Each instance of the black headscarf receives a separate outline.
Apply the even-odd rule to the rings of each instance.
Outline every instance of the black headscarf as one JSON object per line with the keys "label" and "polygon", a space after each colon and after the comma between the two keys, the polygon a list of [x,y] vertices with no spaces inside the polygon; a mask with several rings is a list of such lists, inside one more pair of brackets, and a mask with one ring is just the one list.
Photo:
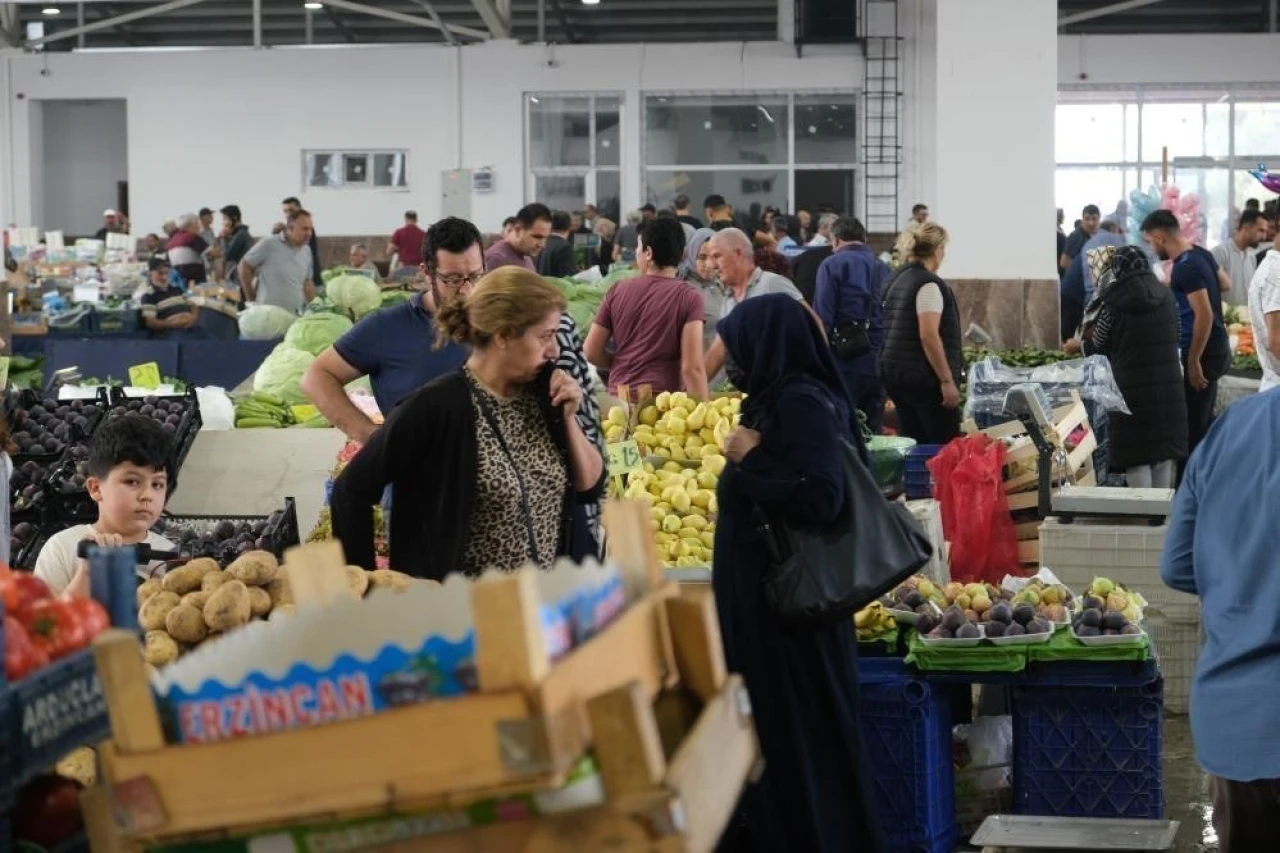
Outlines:
{"label": "black headscarf", "polygon": [[835,407],[841,423],[846,424],[854,445],[862,452],[862,438],[855,412],[828,343],[816,320],[800,302],[785,294],[768,294],[745,300],[716,326],[728,354],[745,376],[743,419],[748,426],[758,424],[763,414],[771,408],[784,388],[797,384],[807,384],[822,393]]}

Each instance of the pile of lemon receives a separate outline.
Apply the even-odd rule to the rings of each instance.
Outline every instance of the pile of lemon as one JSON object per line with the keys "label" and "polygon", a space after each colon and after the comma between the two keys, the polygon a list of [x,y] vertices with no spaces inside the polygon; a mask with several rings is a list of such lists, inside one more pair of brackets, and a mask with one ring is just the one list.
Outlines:
{"label": "pile of lemon", "polygon": [[[702,403],[681,392],[664,392],[642,406],[637,414],[636,424],[630,438],[635,440],[642,454],[678,461],[696,461],[719,454],[724,441],[737,423],[742,401],[740,397],[724,397]],[[606,441],[621,441],[627,438],[627,415],[621,407],[615,407],[607,413],[605,424]]]}

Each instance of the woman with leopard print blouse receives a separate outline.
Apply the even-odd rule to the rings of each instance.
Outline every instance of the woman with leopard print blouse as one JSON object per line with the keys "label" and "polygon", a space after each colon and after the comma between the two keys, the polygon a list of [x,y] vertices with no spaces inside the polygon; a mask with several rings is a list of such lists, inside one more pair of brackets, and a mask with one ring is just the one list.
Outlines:
{"label": "woman with leopard print blouse", "polygon": [[565,305],[562,294],[535,274],[518,267],[503,267],[485,276],[470,293],[441,308],[436,317],[442,339],[469,346],[472,352],[462,370],[438,378],[402,401],[335,482],[331,502],[334,531],[352,564],[374,567],[372,508],[388,484],[394,487],[397,511],[391,515],[391,566],[415,576],[440,580],[456,570],[473,576],[491,567],[511,571],[530,562],[546,570],[562,554],[578,560],[597,553],[595,538],[574,521],[574,506],[599,501],[605,482],[604,458],[574,417],[583,402],[581,384],[553,365],[559,354],[557,332]]}

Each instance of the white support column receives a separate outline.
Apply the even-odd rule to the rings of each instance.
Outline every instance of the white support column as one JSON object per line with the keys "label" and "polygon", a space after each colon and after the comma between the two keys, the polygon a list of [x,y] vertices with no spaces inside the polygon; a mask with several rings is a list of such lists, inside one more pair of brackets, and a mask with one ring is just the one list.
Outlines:
{"label": "white support column", "polygon": [[253,0],[252,5],[252,19],[253,41],[254,48],[263,48],[262,12],[262,7],[261,0]]}
{"label": "white support column", "polygon": [[792,45],[795,41],[795,28],[796,6],[797,0],[777,0],[777,41]]}
{"label": "white support column", "polygon": [[1053,222],[1054,214],[1054,128],[1057,91],[1057,12],[1055,0],[932,0],[936,11],[935,186],[932,199],[922,199],[950,232],[946,269],[950,277],[987,279],[1055,279]]}

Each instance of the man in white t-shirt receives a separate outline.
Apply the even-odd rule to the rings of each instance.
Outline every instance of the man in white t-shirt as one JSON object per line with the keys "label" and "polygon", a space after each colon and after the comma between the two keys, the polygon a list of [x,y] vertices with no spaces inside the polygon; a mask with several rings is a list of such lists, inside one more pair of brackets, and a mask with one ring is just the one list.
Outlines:
{"label": "man in white t-shirt", "polygon": [[1258,267],[1249,287],[1248,300],[1257,356],[1263,370],[1260,391],[1266,391],[1280,385],[1280,238],[1275,245],[1266,255]]}
{"label": "man in white t-shirt", "polygon": [[[164,508],[168,492],[172,438],[153,419],[139,415],[130,414],[111,418],[98,429],[89,446],[87,491],[98,507],[98,518],[93,524],[75,526],[52,536],[38,554],[34,574],[47,584],[53,594],[74,597],[87,597],[89,593],[88,566],[76,554],[80,541],[92,540],[104,547],[145,544],[156,551],[177,551],[177,545],[151,531]],[[137,567],[140,578],[149,576],[158,566],[154,563]]]}

